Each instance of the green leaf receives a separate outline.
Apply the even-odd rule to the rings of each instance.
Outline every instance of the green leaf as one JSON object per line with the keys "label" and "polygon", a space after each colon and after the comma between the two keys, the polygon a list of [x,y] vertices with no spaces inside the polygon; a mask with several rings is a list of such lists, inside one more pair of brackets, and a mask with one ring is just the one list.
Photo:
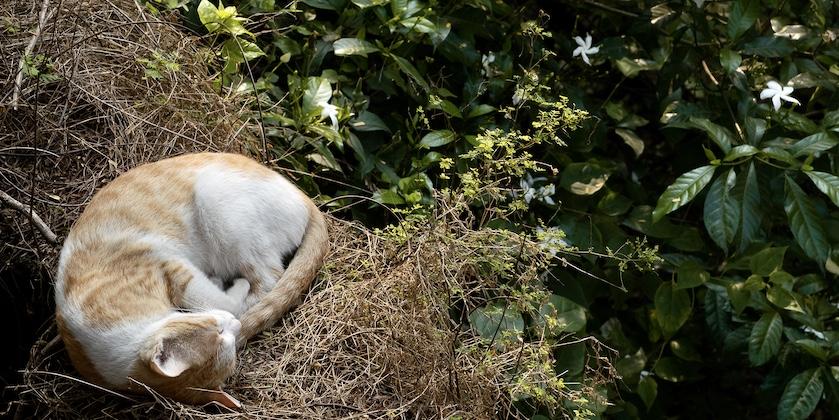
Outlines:
{"label": "green leaf", "polygon": [[800,339],[795,341],[796,346],[802,349],[819,360],[823,362],[827,360],[828,356],[828,352],[825,346],[820,345],[817,341],[809,339]]}
{"label": "green leaf", "polygon": [[796,240],[806,255],[822,264],[826,261],[830,251],[830,246],[826,238],[820,217],[817,213],[810,199],[792,179],[787,176],[786,181],[784,208],[787,213],[790,227]]}
{"label": "green leaf", "polygon": [[326,103],[331,99],[332,93],[332,89],[330,84],[327,79],[319,77],[307,77],[307,83],[302,100],[303,112],[307,114],[315,111],[319,112],[321,103]]}
{"label": "green leaf", "polygon": [[430,87],[416,68],[407,60],[401,57],[391,54],[391,58],[395,61],[400,69],[411,78],[427,92],[430,91]]}
{"label": "green leaf", "polygon": [[637,393],[644,403],[648,410],[650,409],[655,400],[657,396],[657,383],[652,376],[644,376],[640,381],[637,389]]}
{"label": "green leaf", "polygon": [[386,4],[391,0],[351,0],[353,4],[354,4],[360,8],[366,8],[374,6],[382,5]]}
{"label": "green leaf", "polygon": [[720,63],[727,73],[731,73],[735,71],[740,65],[742,61],[742,57],[736,52],[729,49],[723,49],[720,53]]}
{"label": "green leaf", "polygon": [[732,190],[736,183],[736,174],[732,168],[726,173],[720,175],[712,184],[705,199],[703,215],[705,227],[710,237],[724,252],[728,254],[728,244],[734,241],[740,222],[740,204]]}
{"label": "green leaf", "polygon": [[618,373],[627,384],[636,384],[641,378],[639,377],[647,362],[647,358],[643,349],[644,348],[640,348],[633,354],[626,354],[615,362],[614,366]]}
{"label": "green leaf", "polygon": [[678,267],[677,272],[677,280],[675,288],[678,289],[685,289],[697,287],[707,282],[710,278],[710,274],[697,265],[698,264],[688,262]]}
{"label": "green leaf", "polygon": [[666,190],[659,199],[652,217],[653,222],[660,220],[663,216],[681,207],[689,202],[698,195],[701,191],[711,180],[717,166],[709,165],[694,169],[682,175],[671,185]]}
{"label": "green leaf", "polygon": [[401,20],[399,23],[406,28],[415,31],[422,33],[433,33],[436,29],[436,25],[425,17],[417,16]]}
{"label": "green leaf", "polygon": [[713,336],[720,342],[732,331],[731,323],[731,310],[728,297],[722,292],[711,289],[707,289],[704,302],[705,320]]}
{"label": "green leaf", "polygon": [[305,4],[311,7],[330,10],[339,11],[343,9],[345,5],[345,0],[300,0]]}
{"label": "green leaf", "polygon": [[689,121],[691,126],[705,131],[713,142],[727,155],[731,149],[734,138],[732,133],[727,129],[704,118],[690,117]]}
{"label": "green leaf", "polygon": [[362,132],[377,131],[383,131],[390,132],[390,130],[381,118],[373,112],[367,111],[360,111],[358,117],[350,121],[350,125],[354,130]]}
{"label": "green leaf", "polygon": [[675,339],[670,341],[670,350],[678,357],[683,360],[701,362],[702,359],[698,351],[695,346],[688,341],[684,339]]}
{"label": "green leaf", "polygon": [[742,52],[746,54],[762,56],[763,57],[784,57],[790,55],[795,49],[792,42],[789,39],[772,36],[761,36],[763,37],[758,37],[743,45]]}
{"label": "green leaf", "polygon": [[797,167],[798,163],[792,155],[787,150],[776,147],[766,147],[761,149],[761,153],[767,157],[779,161],[790,164]]}
{"label": "green leaf", "polygon": [[775,312],[766,313],[754,324],[749,337],[749,349],[748,354],[750,362],[755,366],[763,365],[776,355],[780,347],[783,328],[783,323],[779,314]]}
{"label": "green leaf", "polygon": [[496,108],[490,105],[486,104],[479,104],[478,106],[472,107],[465,117],[468,119],[473,118],[487,114],[492,112],[496,110]]}
{"label": "green leaf", "polygon": [[654,303],[657,321],[666,335],[671,336],[687,321],[690,316],[692,310],[690,296],[686,290],[677,289],[669,282],[664,282],[658,288],[655,294]]}
{"label": "green leaf", "polygon": [[378,190],[373,194],[372,199],[377,202],[384,204],[393,205],[400,205],[405,203],[405,201],[396,191],[390,190]]}
{"label": "green leaf", "polygon": [[623,139],[624,143],[628,145],[634,152],[636,157],[638,157],[643,153],[645,146],[643,141],[633,130],[621,128],[615,129],[615,133]]}
{"label": "green leaf", "polygon": [[249,61],[266,54],[254,43],[240,38],[232,38],[227,40],[222,44],[221,55],[225,62],[224,72],[230,74],[235,73],[238,69],[239,65],[247,61]]}
{"label": "green leaf", "polygon": [[824,388],[824,384],[821,379],[819,369],[813,368],[800,373],[791,379],[787,384],[781,397],[777,412],[779,420],[804,420],[813,412],[822,396]]}
{"label": "green leaf", "polygon": [[836,146],[839,142],[834,136],[827,132],[821,132],[819,133],[813,134],[795,143],[789,148],[790,153],[797,157],[828,150]]}
{"label": "green leaf", "polygon": [[565,372],[564,378],[574,378],[581,374],[585,368],[586,352],[586,343],[578,342],[577,343],[563,344],[560,351],[556,352],[556,372],[561,373]]}
{"label": "green leaf", "polygon": [[378,52],[380,50],[374,45],[367,41],[355,38],[343,38],[336,40],[333,44],[333,49],[336,56],[344,56],[357,55],[367,57],[368,53]]}
{"label": "green leaf", "polygon": [[755,167],[753,162],[751,162],[745,177],[741,176],[735,188],[734,194],[737,198],[737,201],[741,207],[740,212],[741,219],[739,232],[740,236],[739,250],[745,250],[752,240],[759,232],[761,223],[762,211],[760,204],[760,194]]}
{"label": "green leaf", "polygon": [[524,322],[521,313],[511,307],[497,303],[493,303],[486,306],[475,309],[468,317],[471,325],[480,336],[490,341],[495,336],[497,342],[501,338],[503,332],[508,331],[518,334],[522,332],[524,328]]}
{"label": "green leaf", "polygon": [[803,314],[804,312],[796,298],[798,295],[779,286],[772,286],[767,290],[766,295],[767,300],[776,306],[784,309],[790,311],[801,313]]}
{"label": "green leaf", "polygon": [[547,302],[541,305],[539,312],[539,316],[535,323],[539,329],[545,328],[548,335],[556,337],[563,332],[575,332],[584,328],[586,323],[586,315],[583,307],[564,297],[552,294]]}
{"label": "green leaf", "polygon": [[839,367],[832,367],[824,366],[822,372],[822,377],[827,386],[827,390],[825,392],[826,400],[828,403],[828,409],[833,413],[839,413],[839,379]]}
{"label": "green leaf", "polygon": [[747,31],[753,25],[760,13],[760,0],[736,0],[732,2],[727,29],[727,33],[731,41],[734,41]]}
{"label": "green leaf", "polygon": [[696,364],[685,362],[673,357],[663,357],[656,362],[653,370],[660,378],[672,382],[684,382],[697,379],[699,376],[696,370]]}
{"label": "green leaf", "polygon": [[817,187],[821,191],[828,196],[833,203],[837,206],[839,206],[839,177],[829,173],[814,171],[807,171],[805,173]]}
{"label": "green leaf", "polygon": [[750,117],[746,117],[744,124],[746,130],[748,142],[752,145],[758,145],[762,139],[767,129],[767,124],[766,120],[757,118]]}
{"label": "green leaf", "polygon": [[591,195],[597,192],[604,186],[610,175],[606,169],[595,163],[585,162],[575,162],[567,165],[563,170],[560,179],[560,186],[577,195]]}
{"label": "green leaf", "polygon": [[768,276],[782,267],[785,253],[788,247],[769,247],[762,250],[751,257],[749,261],[749,267],[752,272],[753,273],[760,276]]}
{"label": "green leaf", "polygon": [[624,214],[629,210],[633,203],[630,199],[618,192],[609,190],[603,196],[599,201],[597,205],[597,209],[608,216],[618,216]]}
{"label": "green leaf", "polygon": [[439,107],[435,107],[443,110],[447,115],[459,118],[463,118],[462,113],[456,105],[450,101],[443,98],[439,103]]}
{"label": "green leaf", "polygon": [[212,33],[217,32],[229,34],[235,36],[246,34],[251,34],[241,25],[246,19],[239,17],[236,7],[232,6],[223,7],[221,1],[218,8],[207,0],[202,0],[199,4],[197,10],[199,19],[208,31]]}
{"label": "green leaf", "polygon": [[724,161],[730,162],[740,158],[754,155],[758,153],[759,149],[751,145],[746,144],[744,145],[740,145],[735,147],[725,156]]}
{"label": "green leaf", "polygon": [[427,134],[420,140],[420,146],[426,148],[432,148],[442,146],[452,142],[456,139],[455,133],[452,130],[437,130]]}

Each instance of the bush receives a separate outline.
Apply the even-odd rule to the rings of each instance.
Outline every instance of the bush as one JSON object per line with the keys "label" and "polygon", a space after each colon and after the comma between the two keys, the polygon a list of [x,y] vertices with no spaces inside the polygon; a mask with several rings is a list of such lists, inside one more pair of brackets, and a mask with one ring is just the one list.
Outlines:
{"label": "bush", "polygon": [[[183,5],[185,22],[215,36],[219,88],[254,97],[253,110],[262,122],[266,153],[303,173],[312,170],[327,181],[309,181],[334,208],[376,227],[393,220],[379,205],[431,209],[438,193],[463,194],[476,215],[473,224],[514,231],[541,229],[540,237],[561,263],[544,273],[545,285],[564,303],[585,309],[577,334],[595,336],[620,353],[614,365],[623,380],[602,391],[611,403],[591,412],[628,419],[677,415],[805,418],[815,411],[839,413],[839,343],[836,275],[839,271],[839,181],[835,148],[839,129],[839,51],[836,3],[824,0],[634,2],[594,1],[546,3],[476,0],[460,2],[401,0],[305,0],[284,5],[271,0],[244,0],[225,10],[205,1]],[[571,345],[554,350],[566,383],[584,377],[585,348]],[[635,237],[644,237],[660,252],[660,260]],[[481,317],[469,317],[471,327],[480,329]],[[655,271],[625,269],[632,264]]]}

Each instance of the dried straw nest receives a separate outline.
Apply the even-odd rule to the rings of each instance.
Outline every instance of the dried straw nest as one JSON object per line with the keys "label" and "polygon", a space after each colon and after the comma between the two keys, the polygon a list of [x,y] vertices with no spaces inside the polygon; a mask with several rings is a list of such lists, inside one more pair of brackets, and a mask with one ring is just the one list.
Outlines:
{"label": "dried straw nest", "polygon": [[[552,358],[540,350],[543,343],[514,342],[505,346],[490,345],[465,325],[452,318],[450,310],[474,307],[495,286],[492,280],[478,276],[477,255],[503,254],[510,263],[520,257],[522,243],[527,249],[523,253],[533,255],[535,243],[518,241],[517,235],[476,232],[439,220],[410,233],[411,240],[403,241],[392,233],[373,232],[355,224],[330,218],[333,249],[317,282],[302,304],[282,320],[279,325],[256,338],[240,355],[238,371],[225,388],[244,403],[244,412],[184,405],[159,397],[118,395],[98,389],[76,378],[61,347],[54,338],[55,332],[49,330],[33,349],[19,401],[23,413],[39,417],[62,418],[144,417],[231,418],[243,416],[258,418],[433,418],[459,416],[466,418],[490,418],[515,417],[511,397],[516,394],[520,380],[534,385],[549,380],[554,371],[543,368]],[[522,266],[523,279],[529,277],[528,269]],[[451,291],[461,291],[456,298]]]}

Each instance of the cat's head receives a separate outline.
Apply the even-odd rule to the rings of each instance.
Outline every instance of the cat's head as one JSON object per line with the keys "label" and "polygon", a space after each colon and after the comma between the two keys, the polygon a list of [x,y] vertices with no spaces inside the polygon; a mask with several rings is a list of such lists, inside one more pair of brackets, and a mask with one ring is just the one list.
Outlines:
{"label": "cat's head", "polygon": [[240,322],[231,314],[224,311],[212,310],[193,313],[181,313],[168,317],[146,340],[140,351],[133,377],[162,394],[184,402],[195,404],[206,404],[214,401],[231,408],[240,407],[239,402],[220,388],[224,381],[234,373],[236,362],[236,337],[241,326]]}

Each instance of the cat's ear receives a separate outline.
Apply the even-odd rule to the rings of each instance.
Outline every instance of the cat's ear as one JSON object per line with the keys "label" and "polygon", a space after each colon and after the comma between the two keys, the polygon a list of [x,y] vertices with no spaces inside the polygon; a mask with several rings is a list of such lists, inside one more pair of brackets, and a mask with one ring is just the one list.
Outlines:
{"label": "cat's ear", "polygon": [[161,375],[169,377],[177,377],[190,367],[185,357],[178,350],[179,346],[174,345],[173,341],[164,339],[159,342],[155,348],[154,353],[150,361],[150,366],[152,370]]}

